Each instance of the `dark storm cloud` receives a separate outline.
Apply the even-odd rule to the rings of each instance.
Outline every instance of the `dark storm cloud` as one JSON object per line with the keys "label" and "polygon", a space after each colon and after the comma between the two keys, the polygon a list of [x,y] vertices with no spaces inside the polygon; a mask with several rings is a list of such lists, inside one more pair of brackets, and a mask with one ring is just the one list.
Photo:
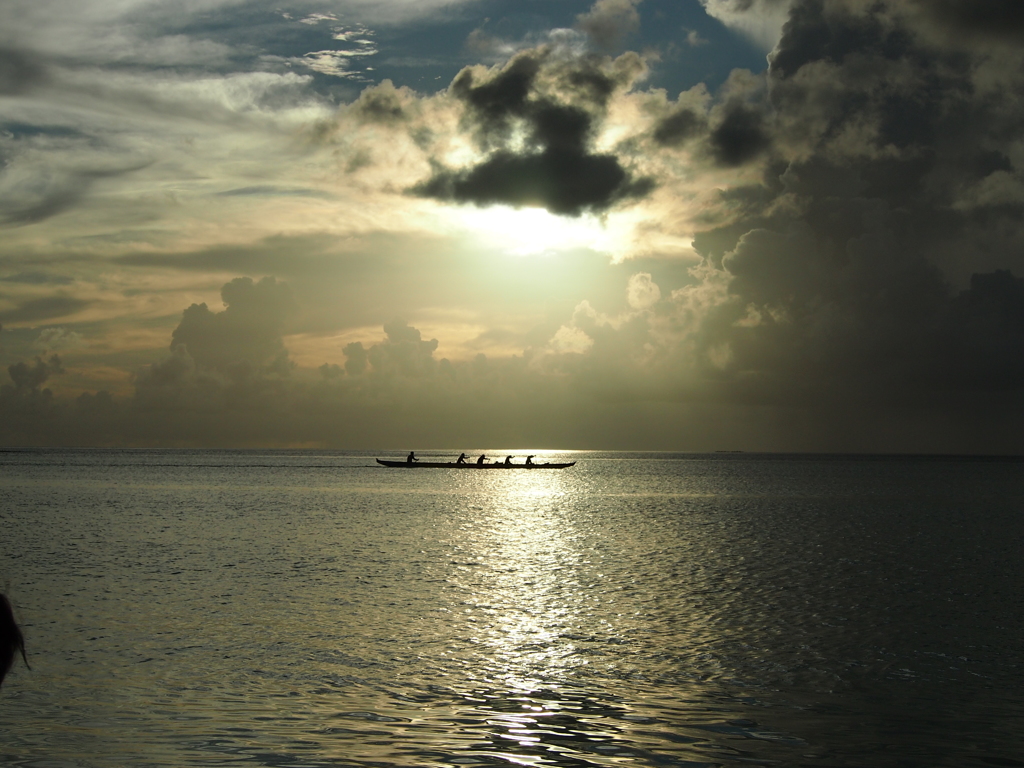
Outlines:
{"label": "dark storm cloud", "polygon": [[[412,189],[414,193],[439,199],[487,205],[540,206],[556,214],[578,215],[586,211],[604,211],[623,199],[645,196],[654,185],[649,179],[635,179],[615,155],[592,153],[590,145],[598,121],[603,118],[603,107],[619,83],[611,76],[599,70],[592,59],[583,59],[568,68],[556,62],[548,73],[542,71],[551,52],[540,50],[519,55],[492,78],[479,82],[471,69],[464,70],[453,82],[452,93],[467,106],[467,117],[482,149],[490,152],[482,162],[465,170],[453,171],[438,167],[432,178]],[[542,75],[552,75],[580,104],[565,103],[543,93],[537,81]],[[521,146],[512,146],[517,129],[525,135]]]}
{"label": "dark storm cloud", "polygon": [[857,14],[838,3],[811,2],[798,3],[770,63],[771,101],[787,139],[805,141],[814,154],[790,165],[783,180],[804,186],[799,191],[819,198],[840,189],[847,194],[858,184],[860,194],[873,199],[888,200],[927,216],[946,206],[942,219],[970,216],[962,206],[956,209],[954,195],[998,171],[1012,172],[1009,153],[1023,113],[1019,102],[1010,92],[978,93],[973,63],[960,52],[923,44],[912,35],[905,19],[888,19],[883,4]]}
{"label": "dark storm cloud", "polygon": [[525,117],[528,109],[528,98],[534,86],[534,82],[540,70],[543,57],[534,52],[516,57],[504,70],[485,83],[475,84],[473,71],[469,69],[463,70],[452,83],[451,91],[470,107],[483,135],[482,143],[489,144],[488,134],[497,134],[494,139],[504,139],[510,127],[509,120],[514,117]]}
{"label": "dark storm cloud", "polygon": [[773,74],[780,79],[791,76],[804,65],[814,62],[826,62],[842,65],[849,56],[879,56],[890,61],[897,59],[905,54],[910,43],[909,32],[905,27],[888,28],[882,15],[877,13],[860,13],[856,10],[844,8],[843,4],[816,0],[803,0],[794,4],[789,19],[783,27],[783,37],[769,57]]}
{"label": "dark storm cloud", "polygon": [[572,100],[586,106],[595,108],[600,115],[615,93],[628,91],[636,81],[647,73],[647,64],[642,57],[633,52],[627,52],[614,59],[588,54],[553,62],[553,77],[565,83],[559,87]]}
{"label": "dark storm cloud", "polygon": [[975,0],[913,0],[922,12],[930,16],[952,32],[959,34],[979,34],[996,38],[1024,38],[1024,4],[1016,0],[986,0],[982,2]]}
{"label": "dark storm cloud", "polygon": [[555,214],[578,215],[587,210],[602,211],[622,199],[641,196],[650,190],[650,182],[630,183],[628,175],[614,156],[588,155],[572,152],[546,151],[538,154],[525,156],[504,152],[495,153],[484,163],[464,173],[438,173],[428,182],[415,189],[425,196],[483,205],[492,204],[507,204],[515,206],[541,206]]}
{"label": "dark storm cloud", "polygon": [[691,164],[702,166],[706,164],[720,168],[736,168],[752,164],[771,154],[774,132],[774,111],[765,87],[765,78],[743,70],[736,70],[713,99],[703,88],[680,94],[679,100],[656,118],[650,136],[657,147],[688,150]]}
{"label": "dark storm cloud", "polygon": [[[719,381],[740,396],[792,402],[811,399],[909,403],[942,395],[947,407],[955,407],[954,391],[972,399],[978,391],[1024,392],[1024,285],[1019,276],[1024,269],[1024,187],[1012,159],[1024,109],[1015,95],[1023,81],[1011,66],[1004,70],[1007,88],[982,90],[975,76],[980,60],[917,33],[920,20],[899,3],[797,2],[769,62],[771,145],[763,111],[744,105],[710,130],[718,161],[738,164],[758,152],[772,152],[761,185],[722,194],[722,211],[731,211],[731,219],[697,234],[693,245],[726,282],[729,299],[710,311],[700,342],[710,358],[708,372],[728,373]],[[681,117],[679,132],[663,120],[661,143],[683,141],[693,122]],[[935,14],[968,13],[964,4],[936,5]]]}
{"label": "dark storm cloud", "polygon": [[983,390],[1019,390],[1024,388],[1024,279],[1015,277],[1007,270],[998,270],[992,273],[972,275],[970,288],[962,292],[952,302],[945,321],[956,352],[947,358],[956,364],[949,372],[950,378],[956,383]]}
{"label": "dark storm cloud", "polygon": [[762,154],[770,146],[770,138],[765,126],[763,114],[757,109],[742,105],[733,105],[727,108],[721,121],[711,130],[709,141],[714,158],[721,166],[734,167],[746,163]]}

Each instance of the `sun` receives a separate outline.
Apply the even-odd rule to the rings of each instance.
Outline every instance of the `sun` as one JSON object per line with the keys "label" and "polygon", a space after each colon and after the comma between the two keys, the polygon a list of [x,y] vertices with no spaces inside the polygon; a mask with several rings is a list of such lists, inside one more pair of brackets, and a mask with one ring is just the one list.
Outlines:
{"label": "sun", "polygon": [[572,217],[555,215],[542,208],[532,207],[517,208],[499,205],[484,208],[466,207],[453,212],[456,218],[455,226],[466,230],[472,237],[482,240],[491,249],[496,249],[512,255],[524,256],[582,248],[612,254],[618,245],[615,229],[591,214]]}

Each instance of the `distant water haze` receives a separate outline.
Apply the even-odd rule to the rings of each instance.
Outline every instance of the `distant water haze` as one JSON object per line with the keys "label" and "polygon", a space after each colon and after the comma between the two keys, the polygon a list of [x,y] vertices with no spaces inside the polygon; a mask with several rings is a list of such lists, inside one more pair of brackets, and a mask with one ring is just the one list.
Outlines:
{"label": "distant water haze", "polygon": [[[406,453],[273,451],[13,450],[0,453],[0,575],[24,630],[31,671],[18,661],[0,693],[0,764],[16,766],[386,766],[721,766],[760,765],[858,767],[1019,765],[1024,751],[1024,673],[1020,664],[1023,626],[1024,467],[1019,460],[924,457],[547,452],[536,461],[578,461],[569,470],[493,472],[379,468],[375,457],[403,459]],[[524,460],[526,449],[485,452]]]}

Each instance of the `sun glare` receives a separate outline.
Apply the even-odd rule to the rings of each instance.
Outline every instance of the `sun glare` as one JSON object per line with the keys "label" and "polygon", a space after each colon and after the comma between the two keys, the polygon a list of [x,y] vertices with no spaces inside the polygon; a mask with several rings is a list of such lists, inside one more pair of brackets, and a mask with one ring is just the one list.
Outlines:
{"label": "sun glare", "polygon": [[541,208],[515,208],[507,206],[491,206],[486,208],[465,208],[458,211],[456,225],[468,231],[492,248],[514,255],[522,256],[584,248],[606,253],[614,253],[617,239],[612,228],[594,216],[571,217],[554,215]]}

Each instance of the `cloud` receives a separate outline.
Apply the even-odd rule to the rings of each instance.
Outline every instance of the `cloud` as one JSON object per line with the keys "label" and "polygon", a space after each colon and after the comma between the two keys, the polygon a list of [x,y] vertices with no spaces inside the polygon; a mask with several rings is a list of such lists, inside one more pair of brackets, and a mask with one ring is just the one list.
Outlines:
{"label": "cloud", "polygon": [[713,127],[710,133],[709,141],[714,157],[719,164],[727,167],[741,165],[760,155],[770,144],[770,139],[765,127],[764,115],[758,110],[741,104],[731,104],[725,111],[719,123]]}
{"label": "cloud", "polygon": [[697,30],[685,30],[686,34],[685,40],[687,44],[692,47],[698,47],[707,45],[711,42],[707,39],[702,37]]}
{"label": "cloud", "polygon": [[586,211],[602,211],[620,200],[641,195],[650,189],[648,184],[635,185],[629,184],[627,173],[613,156],[590,156],[577,152],[559,152],[555,150],[526,157],[506,152],[495,153],[487,161],[465,173],[438,173],[427,183],[414,188],[419,193],[426,196],[481,205],[496,204],[543,207],[555,214],[578,215]]}
{"label": "cloud", "polygon": [[[819,430],[806,429],[805,438],[832,445],[852,422],[827,415],[830,408],[858,414],[864,432],[883,429],[881,419],[904,420],[943,445],[1015,444],[1003,424],[1024,387],[1022,219],[1024,211],[1016,130],[1024,115],[1014,95],[1022,83],[1016,53],[967,47],[927,35],[928,20],[897,3],[796,2],[762,85],[741,72],[710,102],[687,94],[674,104],[650,101],[653,144],[715,168],[742,171],[746,182],[722,189],[705,207],[706,224],[695,233],[694,247],[703,258],[688,283],[664,295],[650,275],[635,273],[627,283],[627,313],[606,316],[584,301],[553,336],[545,354],[532,360],[538,370],[565,378],[597,396],[637,402],[676,398],[814,410],[822,416]],[[523,109],[528,80],[504,82],[486,102],[488,137],[509,131],[505,115]],[[994,75],[993,58],[1004,63]]]}
{"label": "cloud", "polygon": [[[5,159],[0,175],[0,226],[30,228],[58,217],[71,219],[100,200],[88,221],[101,228],[108,218],[121,227],[139,217],[168,216],[175,210],[164,205],[169,189],[161,185],[171,180],[192,179],[184,185],[194,190],[199,177],[230,187],[235,179],[230,172],[225,175],[220,147],[230,145],[237,151],[244,147],[277,144],[273,152],[264,151],[265,164],[295,153],[274,138],[290,111],[299,110],[307,122],[310,117],[308,94],[299,95],[309,80],[293,74],[256,73],[222,78],[190,78],[179,75],[142,76],[123,71],[54,68],[47,91],[31,99],[14,100],[6,115],[16,129],[0,132],[0,155]],[[118,195],[119,191],[134,184],[146,194]],[[235,187],[252,186],[253,179],[244,174]],[[198,137],[205,151],[198,157],[193,148]],[[78,220],[79,234],[90,227]]]}
{"label": "cloud", "polygon": [[46,67],[40,59],[29,52],[7,47],[0,46],[0,96],[11,96],[24,94],[47,81]]}
{"label": "cloud", "polygon": [[702,85],[680,95],[676,102],[669,102],[649,111],[657,116],[650,134],[655,151],[664,148],[686,151],[693,167],[705,166],[734,169],[758,165],[771,158],[776,129],[776,119],[764,78],[742,70],[735,70],[714,98]]}
{"label": "cloud", "polygon": [[[130,252],[113,259],[115,263],[126,266],[148,268],[163,268],[199,272],[239,272],[247,267],[258,273],[272,273],[284,276],[302,273],[310,269],[311,265],[322,261],[325,255],[337,251],[336,238],[321,233],[291,237],[278,234],[249,243],[244,242],[210,246],[192,251],[158,251]],[[235,190],[231,190],[227,194],[234,197]]]}
{"label": "cloud", "polygon": [[43,285],[47,284],[60,285],[67,285],[73,283],[74,279],[65,275],[59,275],[41,271],[34,270],[17,273],[0,278],[0,282],[18,283],[32,285]]}
{"label": "cloud", "polygon": [[230,425],[233,440],[242,440],[254,431],[265,432],[268,421],[278,425],[285,420],[291,397],[299,390],[288,381],[294,367],[281,338],[288,318],[295,312],[294,296],[288,285],[272,279],[237,278],[223,285],[221,293],[226,309],[213,313],[204,303],[188,306],[171,336],[170,355],[142,369],[136,377],[133,398],[119,407],[142,427],[143,439],[180,439],[184,435],[196,439],[215,439],[216,430]]}
{"label": "cloud", "polygon": [[22,362],[8,366],[8,373],[13,383],[14,390],[20,394],[38,393],[42,387],[52,376],[62,374],[64,370],[58,355],[52,355],[47,361],[37,356],[32,366]]}
{"label": "cloud", "polygon": [[76,347],[82,342],[82,338],[81,334],[62,327],[50,327],[41,330],[35,344],[36,348],[46,352]]}
{"label": "cloud", "polygon": [[983,3],[973,2],[969,0],[912,0],[918,7],[921,13],[938,23],[951,33],[958,36],[966,35],[1000,40],[1019,42],[1024,36],[1024,7],[1013,0],[992,0]]}
{"label": "cloud", "polygon": [[549,342],[552,349],[558,353],[571,353],[582,354],[588,352],[593,346],[594,340],[578,327],[562,325]]}
{"label": "cloud", "polygon": [[[698,349],[707,374],[717,367],[729,377],[722,381],[737,395],[772,402],[795,402],[802,398],[904,403],[915,397],[949,398],[958,390],[967,398],[980,389],[1018,392],[1024,387],[1020,359],[1021,282],[1010,270],[979,271],[979,242],[999,255],[1004,267],[1024,268],[1018,253],[1023,200],[1017,185],[1010,126],[1024,117],[1020,104],[981,85],[987,52],[965,66],[961,47],[951,48],[916,33],[920,21],[900,4],[798,1],[769,62],[770,113],[758,104],[744,105],[730,132],[733,143],[718,141],[719,162],[743,161],[745,148],[770,153],[760,184],[722,198],[743,201],[727,222],[698,233],[693,245],[705,258],[702,283],[728,286],[705,312]],[[662,123],[661,142],[673,146],[699,130],[697,119],[679,111]],[[970,287],[959,293],[953,285],[970,277]]]}
{"label": "cloud", "polygon": [[5,310],[0,310],[0,322],[9,323],[19,323],[34,322],[58,319],[74,315],[92,304],[91,300],[65,295],[54,295],[22,300],[16,307]]}
{"label": "cloud", "polygon": [[405,321],[397,320],[384,325],[385,340],[366,349],[358,342],[347,345],[344,351],[346,358],[345,370],[351,375],[367,374],[376,378],[390,378],[395,376],[416,377],[430,375],[436,371],[438,363],[432,355],[438,346],[438,339],[423,340],[420,331],[410,326]]}
{"label": "cloud", "polygon": [[775,46],[792,4],[791,0],[701,0],[706,12],[727,26],[737,31],[763,47],[766,52]]}
{"label": "cloud", "polygon": [[365,123],[390,124],[401,124],[408,121],[416,107],[416,99],[412,91],[407,88],[397,89],[390,80],[385,80],[378,86],[365,89],[351,106],[350,111],[358,120]]}
{"label": "cloud", "polygon": [[12,384],[0,384],[0,435],[8,445],[36,444],[40,438],[46,439],[50,426],[59,420],[59,405],[55,404],[54,392],[43,386],[53,377],[64,373],[62,362],[56,354],[46,359],[36,356],[32,365],[22,361],[8,366],[7,371]]}
{"label": "cloud", "polygon": [[627,298],[629,306],[637,310],[649,309],[657,303],[661,297],[660,287],[653,282],[649,273],[638,273],[630,277],[627,288]]}
{"label": "cloud", "polygon": [[211,312],[205,303],[192,305],[183,313],[182,320],[172,334],[171,349],[186,352],[198,369],[216,371],[234,376],[245,376],[262,371],[287,372],[287,354],[282,341],[284,325],[290,313],[294,311],[294,299],[287,285],[268,277],[255,282],[250,278],[237,278],[224,285],[221,294],[226,307],[222,312]]}
{"label": "cloud", "polygon": [[636,33],[640,26],[640,16],[636,8],[642,0],[597,0],[589,12],[577,16],[577,26],[583,31],[600,47],[606,49],[612,48],[631,35]]}
{"label": "cloud", "polygon": [[654,186],[650,179],[634,177],[616,155],[592,152],[591,143],[608,98],[615,90],[628,86],[643,68],[635,56],[603,61],[576,58],[567,64],[546,48],[518,54],[503,68],[489,71],[467,68],[453,81],[451,92],[467,106],[466,116],[486,157],[481,162],[461,170],[448,170],[438,165],[431,179],[412,188],[418,195],[459,202],[543,207],[554,213],[575,216],[587,211],[601,212],[622,201],[645,196]]}
{"label": "cloud", "polygon": [[664,117],[656,127],[652,136],[659,145],[671,147],[679,146],[691,139],[707,133],[707,121],[705,116],[692,109],[683,107]]}
{"label": "cloud", "polygon": [[[359,78],[361,74],[358,70],[352,70],[351,61],[354,56],[353,52],[345,51],[323,50],[305,53],[302,58],[296,61],[312,70],[325,75],[342,78]],[[356,55],[372,55],[375,51],[365,52],[360,52]]]}
{"label": "cloud", "polygon": [[331,194],[323,190],[304,188],[292,188],[269,185],[257,185],[227,190],[215,193],[220,196],[263,196],[284,197],[288,196],[318,198],[332,198]]}
{"label": "cloud", "polygon": [[1006,390],[1019,392],[1024,386],[1024,278],[1016,278],[1009,270],[997,270],[991,273],[973,275],[969,288],[961,292],[953,301],[944,318],[944,329],[950,338],[953,351],[943,362],[953,363],[945,376],[955,384],[981,390]]}
{"label": "cloud", "polygon": [[97,180],[121,175],[139,169],[135,167],[119,169],[92,169],[84,170],[27,168],[19,164],[4,170],[0,178],[0,226],[20,226],[40,222],[72,208],[82,200]]}
{"label": "cloud", "polygon": [[[743,448],[839,450],[1023,450],[1024,271],[1023,74],[1015,11],[1007,5],[1004,26],[978,4],[843,0],[707,0],[708,12],[772,47],[765,72],[736,71],[715,93],[700,85],[677,95],[646,86],[643,56],[596,56],[572,30],[487,49],[503,63],[463,68],[446,91],[426,95],[385,82],[362,91],[328,91],[326,75],[286,71],[305,52],[342,50],[311,45],[307,34],[335,34],[333,19],[297,13],[267,28],[297,33],[260,62],[235,39],[204,50],[173,8],[138,35],[167,45],[149,62],[126,42],[123,69],[88,66],[89,46],[49,60],[27,42],[24,55],[44,74],[15,99],[2,147],[8,236],[2,247],[5,364],[19,365],[2,395],[4,442],[103,440],[136,444],[462,444],[466,441],[707,448],[728,428]],[[628,244],[511,258],[504,243],[462,237],[476,210],[451,203],[540,207],[608,227],[628,222]],[[135,375],[129,396],[106,395],[97,375],[86,393],[79,377],[95,361]],[[643,9],[636,3],[598,3],[587,23]],[[67,349],[59,366],[33,354],[71,341],[75,333],[91,342]],[[176,54],[194,49],[194,69],[161,70]],[[116,155],[137,170],[89,176]],[[227,276],[242,275],[222,287],[223,309],[210,302]],[[104,316],[86,328],[75,314]]]}

